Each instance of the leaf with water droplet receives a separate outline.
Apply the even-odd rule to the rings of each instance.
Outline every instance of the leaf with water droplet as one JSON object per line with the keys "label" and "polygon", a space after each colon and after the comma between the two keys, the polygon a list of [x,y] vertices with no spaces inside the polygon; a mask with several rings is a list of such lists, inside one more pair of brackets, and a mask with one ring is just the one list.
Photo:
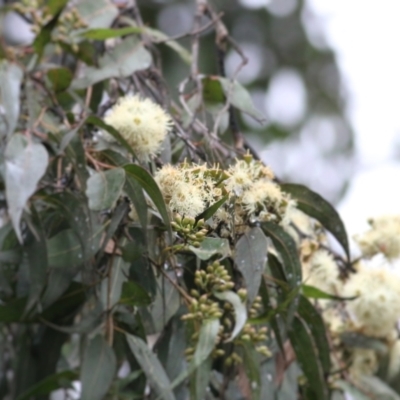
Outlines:
{"label": "leaf with water droplet", "polygon": [[236,244],[235,249],[235,258],[234,256],[235,263],[238,269],[242,274],[245,281],[248,294],[248,302],[252,303],[255,297],[257,296],[261,280],[261,276],[264,271],[266,260],[267,244],[267,240],[261,229],[257,227],[253,227],[251,230],[242,235]]}
{"label": "leaf with water droplet", "polygon": [[204,260],[208,260],[215,255],[219,254],[221,259],[227,257],[230,253],[230,248],[229,243],[227,239],[215,238],[206,237],[201,243],[199,248],[193,246],[189,246],[189,248],[199,259]]}
{"label": "leaf with water droplet", "polygon": [[44,174],[48,164],[49,156],[44,146],[29,139],[21,134],[14,134],[11,138],[5,150],[5,168],[6,196],[8,207],[8,211],[15,231],[20,242],[22,242],[22,237],[20,227],[20,222],[23,210],[30,196],[35,192],[38,183]]}

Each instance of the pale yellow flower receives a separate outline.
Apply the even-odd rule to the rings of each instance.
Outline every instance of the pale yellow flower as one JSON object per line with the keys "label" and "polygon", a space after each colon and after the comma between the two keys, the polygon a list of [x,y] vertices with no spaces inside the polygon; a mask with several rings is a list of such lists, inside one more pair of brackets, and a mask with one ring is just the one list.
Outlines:
{"label": "pale yellow flower", "polygon": [[335,295],[338,291],[338,288],[341,283],[338,279],[339,274],[338,267],[332,255],[322,248],[313,253],[305,268],[304,279],[306,284],[313,286],[327,293]]}
{"label": "pale yellow flower", "polygon": [[385,338],[390,335],[400,315],[400,278],[394,273],[386,268],[369,268],[362,264],[358,268],[358,272],[351,277],[344,287],[344,296],[359,296],[357,299],[347,302],[347,309],[353,321],[355,329],[366,335],[376,337]]}
{"label": "pale yellow flower", "polygon": [[356,379],[362,376],[368,376],[372,375],[377,371],[378,367],[378,359],[377,355],[375,351],[371,349],[355,348],[352,352],[352,363],[349,371],[352,377]]}
{"label": "pale yellow flower", "polygon": [[365,257],[371,257],[378,253],[382,253],[390,260],[400,257],[400,216],[396,215],[391,216],[385,216],[370,220],[371,229],[365,233],[354,237],[355,240],[358,244],[362,252]]}
{"label": "pale yellow flower", "polygon": [[[172,125],[172,121],[169,115],[158,105],[148,98],[144,99],[136,95],[134,96],[127,96],[119,99],[117,103],[104,118],[105,122],[115,128],[128,143],[141,161],[147,161],[150,156],[154,156],[161,150],[161,146]],[[109,141],[116,141],[108,132],[103,132],[104,138]]]}

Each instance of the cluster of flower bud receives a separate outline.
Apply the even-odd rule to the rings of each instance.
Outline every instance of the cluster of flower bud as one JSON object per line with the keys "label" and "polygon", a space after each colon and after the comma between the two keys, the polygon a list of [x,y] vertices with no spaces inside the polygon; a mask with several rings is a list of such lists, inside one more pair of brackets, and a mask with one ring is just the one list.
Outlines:
{"label": "cluster of flower bud", "polygon": [[250,318],[254,318],[257,317],[262,307],[262,303],[261,302],[262,300],[260,296],[257,296],[251,306],[249,312],[249,316]]}
{"label": "cluster of flower bud", "polygon": [[212,264],[207,266],[206,270],[197,270],[195,274],[195,283],[198,287],[207,292],[218,291],[220,292],[233,289],[235,285],[231,278],[229,273],[224,266],[217,261]]}
{"label": "cluster of flower bud", "polygon": [[[58,20],[57,26],[52,35],[52,41],[59,47],[61,43],[71,46],[72,50],[76,52],[78,51],[78,44],[74,38],[70,34],[72,31],[88,27],[87,24],[79,14],[79,11],[75,8],[69,8],[64,11]],[[47,23],[53,18],[45,4],[45,2],[36,0],[24,0],[20,2],[16,2],[11,6],[14,11],[27,16],[32,20],[31,30],[34,34],[38,34]]]}
{"label": "cluster of flower bud", "polygon": [[204,226],[204,220],[202,219],[196,222],[195,218],[191,217],[183,217],[177,213],[171,223],[172,229],[183,239],[185,244],[191,245],[195,247],[199,247],[201,243],[207,235],[208,231]]}

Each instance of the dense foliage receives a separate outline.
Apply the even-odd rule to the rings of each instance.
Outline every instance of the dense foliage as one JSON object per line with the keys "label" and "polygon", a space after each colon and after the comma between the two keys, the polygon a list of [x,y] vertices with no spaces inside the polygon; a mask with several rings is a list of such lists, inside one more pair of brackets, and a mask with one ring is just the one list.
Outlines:
{"label": "dense foliage", "polygon": [[[8,6],[28,20],[36,37],[31,45],[12,47],[0,42],[1,227],[0,232],[0,397],[7,399],[45,399],[58,390],[58,398],[105,399],[343,399],[345,390],[357,398],[399,398],[387,382],[395,382],[399,372],[396,320],[400,316],[398,279],[389,271],[369,269],[358,260],[350,262],[348,238],[343,224],[334,208],[318,194],[301,185],[280,182],[269,167],[262,163],[242,132],[238,115],[246,114],[257,120],[264,118],[252,102],[249,92],[231,76],[201,74],[198,69],[203,30],[215,31],[214,44],[221,56],[230,47],[242,54],[219,15],[206,1],[197,1],[194,30],[190,33],[191,52],[174,39],[143,23],[141,7],[120,4],[120,9],[110,1],[19,1]],[[398,218],[371,220],[371,231],[358,238],[364,258],[380,254],[390,261],[400,255]],[[159,43],[188,66],[175,96],[162,71]],[[328,231],[341,251],[329,249]],[[365,386],[365,375],[372,384]]]}

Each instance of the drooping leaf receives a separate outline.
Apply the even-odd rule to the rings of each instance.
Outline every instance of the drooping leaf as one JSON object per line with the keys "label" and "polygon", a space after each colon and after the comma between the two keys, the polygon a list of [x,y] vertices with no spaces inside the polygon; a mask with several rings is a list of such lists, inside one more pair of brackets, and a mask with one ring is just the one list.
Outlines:
{"label": "drooping leaf", "polygon": [[377,354],[383,355],[387,354],[388,350],[388,345],[382,340],[377,338],[371,337],[366,336],[360,333],[354,332],[343,332],[340,336],[341,341],[349,348],[355,348],[370,349],[374,350]]}
{"label": "drooping leaf", "polygon": [[175,397],[172,391],[169,379],[165,371],[157,357],[150,349],[144,341],[138,337],[126,333],[126,338],[130,348],[137,361],[141,367],[147,378],[150,386],[158,396],[159,399],[168,400],[175,400]]}
{"label": "drooping leaf", "polygon": [[136,180],[149,196],[158,210],[166,226],[171,242],[172,240],[172,234],[168,212],[161,192],[157,184],[152,176],[143,168],[137,165],[131,164],[123,166],[127,175],[131,177]]}
{"label": "drooping leaf", "polygon": [[47,76],[51,83],[53,88],[56,93],[61,92],[67,89],[69,86],[71,82],[73,77],[71,71],[68,69],[64,67],[61,67],[57,68],[53,68],[48,70],[47,72]]}
{"label": "drooping leaf", "polygon": [[22,242],[22,236],[20,226],[20,222],[23,210],[29,198],[35,191],[38,183],[46,171],[49,157],[47,152],[43,145],[38,143],[34,143],[32,139],[29,140],[21,134],[14,134],[11,138],[7,146],[5,153],[6,160],[5,165],[6,197],[8,205],[8,211],[15,231],[20,242]]}
{"label": "drooping leaf", "polygon": [[0,94],[1,104],[4,109],[4,113],[0,114],[0,138],[2,139],[7,136],[10,136],[14,131],[16,127],[20,110],[20,89],[23,76],[23,71],[16,63],[12,63],[6,60],[2,60],[0,63]]}
{"label": "drooping leaf", "polygon": [[200,244],[200,247],[189,246],[189,248],[199,259],[204,260],[208,260],[215,255],[220,254],[222,259],[226,257],[230,254],[230,250],[229,241],[226,239],[206,237]]}
{"label": "drooping leaf", "polygon": [[125,171],[121,168],[116,168],[111,170],[96,172],[88,179],[86,192],[89,202],[89,208],[93,210],[101,210],[110,209],[114,207],[122,192],[125,181]]}
{"label": "drooping leaf", "polygon": [[16,400],[28,400],[34,397],[39,396],[47,395],[56,390],[60,388],[65,388],[72,387],[72,382],[78,378],[78,374],[74,371],[70,370],[66,370],[64,371],[58,372],[45,378],[18,396]]}
{"label": "drooping leaf", "polygon": [[103,279],[101,283],[101,299],[105,309],[110,310],[120,301],[123,285],[126,282],[129,270],[130,264],[124,261],[122,257],[118,256],[114,256],[112,265],[109,267],[111,268],[107,278]]}
{"label": "drooping leaf", "polygon": [[320,314],[314,307],[306,297],[300,295],[299,298],[298,312],[300,316],[307,325],[313,338],[317,348],[317,351],[324,373],[329,373],[331,365],[330,354],[330,347],[327,338],[326,333],[326,329],[322,318]]}
{"label": "drooping leaf", "polygon": [[83,89],[103,80],[115,77],[116,78],[123,78],[132,75],[134,72],[148,68],[151,64],[151,55],[144,47],[136,37],[129,36],[104,55],[99,60],[99,67],[87,67],[84,76],[73,81],[71,86],[75,89]]}
{"label": "drooping leaf", "polygon": [[251,230],[242,235],[236,244],[235,249],[235,256],[234,258],[236,266],[243,276],[246,284],[247,292],[247,296],[249,303],[252,303],[255,297],[257,296],[260,285],[262,275],[265,267],[267,246],[267,240],[261,229],[257,227],[253,227]]}
{"label": "drooping leaf", "polygon": [[286,278],[292,287],[300,285],[302,278],[302,270],[295,242],[289,234],[285,232],[283,228],[276,224],[271,222],[263,222],[259,225],[267,237],[270,237],[277,251],[282,258],[285,271]]}
{"label": "drooping leaf", "polygon": [[245,324],[247,320],[247,312],[246,305],[242,302],[240,298],[235,292],[231,291],[226,291],[222,292],[213,292],[214,296],[218,298],[219,300],[223,300],[229,302],[233,306],[235,318],[235,325],[230,337],[226,342],[232,341],[240,332]]}
{"label": "drooping leaf", "polygon": [[37,302],[39,301],[42,291],[45,287],[47,276],[48,262],[46,240],[46,235],[38,214],[36,210],[32,207],[32,218],[35,225],[36,240],[34,239],[25,249],[25,254],[29,268],[29,281],[30,285],[29,292],[29,298],[27,304],[27,311]]}
{"label": "drooping leaf", "polygon": [[113,350],[101,335],[98,335],[90,341],[86,348],[84,353],[80,376],[80,380],[82,385],[81,400],[100,400],[104,398],[111,384],[116,372],[116,358]]}
{"label": "drooping leaf", "polygon": [[259,360],[259,356],[254,347],[246,343],[243,347],[243,366],[245,370],[247,378],[248,378],[251,391],[251,399],[254,400],[260,399],[261,391],[261,366]]}
{"label": "drooping leaf", "polygon": [[339,215],[332,205],[319,195],[303,185],[295,184],[283,184],[281,186],[282,190],[290,194],[296,201],[299,209],[308,215],[316,219],[336,238],[343,248],[348,259],[350,258],[348,236],[344,225]]}
{"label": "drooping leaf", "polygon": [[[212,319],[204,321],[200,329],[198,342],[196,346],[195,352],[191,361],[187,369],[176,378],[171,385],[171,388],[175,388],[204,363],[207,364],[207,360],[215,347],[216,341],[218,335],[220,324],[219,319]],[[204,374],[207,369],[210,374],[210,370],[208,367],[205,371],[203,369],[201,373],[204,379]],[[193,378],[196,381],[199,377],[195,375]],[[200,388],[199,388],[194,391],[199,392]],[[208,384],[208,376],[207,379]]]}
{"label": "drooping leaf", "polygon": [[327,385],[325,379],[322,365],[321,365],[316,345],[309,328],[301,318],[295,316],[293,320],[292,329],[287,332],[296,355],[297,360],[304,374],[307,379],[307,383],[314,395],[316,400],[329,400]]}

